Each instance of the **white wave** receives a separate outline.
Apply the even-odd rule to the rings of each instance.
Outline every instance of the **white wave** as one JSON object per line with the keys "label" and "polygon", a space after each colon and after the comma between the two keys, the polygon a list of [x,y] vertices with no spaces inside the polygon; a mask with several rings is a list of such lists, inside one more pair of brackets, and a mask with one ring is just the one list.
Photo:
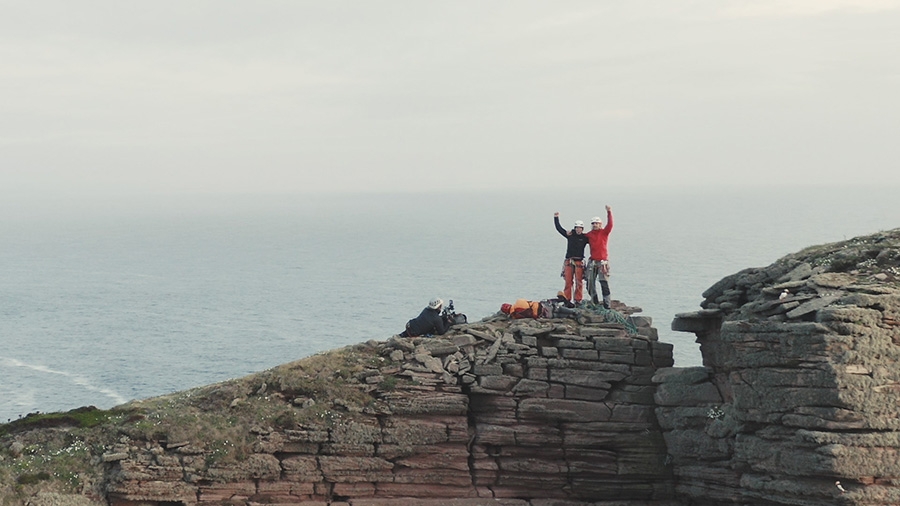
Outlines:
{"label": "white wave", "polygon": [[7,367],[14,367],[23,368],[43,373],[57,375],[67,378],[74,384],[89,391],[102,394],[111,399],[117,404],[123,404],[128,400],[116,392],[108,388],[96,386],[85,377],[65,371],[55,370],[43,365],[29,364],[14,358],[0,356],[0,364]]}

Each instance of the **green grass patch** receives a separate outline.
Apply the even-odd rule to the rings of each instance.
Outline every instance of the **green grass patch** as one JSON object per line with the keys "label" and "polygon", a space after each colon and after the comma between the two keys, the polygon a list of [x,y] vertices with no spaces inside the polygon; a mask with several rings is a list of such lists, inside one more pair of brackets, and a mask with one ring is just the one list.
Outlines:
{"label": "green grass patch", "polygon": [[65,412],[43,413],[32,413],[22,418],[0,426],[0,437],[20,432],[37,429],[59,427],[89,428],[126,417],[130,413],[120,410],[100,410],[93,406],[87,406]]}
{"label": "green grass patch", "polygon": [[44,471],[32,474],[22,474],[17,478],[16,482],[21,485],[30,485],[45,481],[50,479],[50,474]]}
{"label": "green grass patch", "polygon": [[384,380],[379,383],[378,388],[382,391],[391,391],[395,389],[399,379],[395,376],[386,376]]}

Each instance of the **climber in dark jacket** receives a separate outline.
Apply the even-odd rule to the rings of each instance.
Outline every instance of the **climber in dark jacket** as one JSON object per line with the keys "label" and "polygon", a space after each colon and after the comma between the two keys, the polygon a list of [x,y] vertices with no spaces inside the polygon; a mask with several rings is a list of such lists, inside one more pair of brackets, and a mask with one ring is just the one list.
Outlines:
{"label": "climber in dark jacket", "polygon": [[431,300],[427,307],[423,309],[419,316],[408,321],[406,325],[406,330],[399,335],[402,337],[414,337],[426,335],[443,335],[449,329],[450,325],[442,319],[441,312],[444,303],[439,297]]}
{"label": "climber in dark jacket", "polygon": [[567,231],[561,226],[558,212],[554,214],[555,229],[567,240],[567,246],[566,255],[561,275],[564,279],[564,288],[563,293],[568,307],[573,307],[582,301],[583,293],[584,251],[588,243],[588,236],[583,233],[584,225],[582,221],[575,221],[573,230]]}

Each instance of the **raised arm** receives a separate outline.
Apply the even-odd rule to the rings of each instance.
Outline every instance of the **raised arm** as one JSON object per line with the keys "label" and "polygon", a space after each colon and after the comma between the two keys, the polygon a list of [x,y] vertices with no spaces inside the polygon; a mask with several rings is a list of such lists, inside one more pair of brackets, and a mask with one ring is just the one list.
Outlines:
{"label": "raised arm", "polygon": [[613,228],[613,217],[611,207],[608,205],[606,205],[607,217],[607,224],[604,229],[608,232],[610,232]]}
{"label": "raised arm", "polygon": [[554,222],[556,230],[564,237],[568,237],[568,233],[561,225],[559,219],[559,213],[557,212],[555,213],[554,214]]}

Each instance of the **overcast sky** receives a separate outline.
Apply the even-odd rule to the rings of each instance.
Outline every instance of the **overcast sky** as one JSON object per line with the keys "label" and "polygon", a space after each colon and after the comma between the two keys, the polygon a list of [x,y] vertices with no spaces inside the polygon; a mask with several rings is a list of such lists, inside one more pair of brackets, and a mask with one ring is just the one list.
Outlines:
{"label": "overcast sky", "polygon": [[420,191],[433,189],[564,188],[579,184],[692,186],[697,185],[848,183],[900,186],[900,0],[680,1],[244,1],[0,1],[0,194],[98,194],[224,192]]}

